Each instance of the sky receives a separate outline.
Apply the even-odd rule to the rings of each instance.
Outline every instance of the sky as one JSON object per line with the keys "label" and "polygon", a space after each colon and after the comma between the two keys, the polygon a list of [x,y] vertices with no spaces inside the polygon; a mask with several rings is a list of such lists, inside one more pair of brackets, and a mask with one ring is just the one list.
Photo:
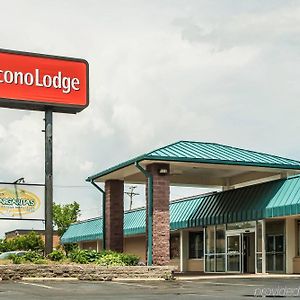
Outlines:
{"label": "sky", "polygon": [[[300,102],[300,2],[285,0],[246,1],[226,0],[154,0],[108,1],[76,0],[28,1],[14,0],[6,1],[0,0],[1,6],[0,48],[82,58],[90,63],[90,106],[77,115],[55,113],[54,121],[54,201],[58,203],[78,202],[81,207],[81,220],[101,215],[101,194],[85,181],[88,176],[133,157],[179,140],[189,140],[215,142],[269,153],[300,160],[299,120]],[[0,108],[0,181],[11,182],[21,177],[28,183],[44,183],[44,156],[43,113]],[[7,230],[43,228],[42,222],[0,221],[0,238]],[[171,199],[194,194],[199,190],[184,188],[171,188]],[[144,187],[138,187],[140,195],[134,198],[134,207],[144,206]],[[125,194],[125,208],[130,200]]]}

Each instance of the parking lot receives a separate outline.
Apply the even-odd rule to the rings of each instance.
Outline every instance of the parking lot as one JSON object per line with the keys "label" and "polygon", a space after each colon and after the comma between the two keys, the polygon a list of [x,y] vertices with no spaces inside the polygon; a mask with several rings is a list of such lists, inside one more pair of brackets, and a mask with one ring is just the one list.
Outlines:
{"label": "parking lot", "polygon": [[217,279],[213,279],[198,280],[188,281],[190,280],[163,281],[105,282],[85,282],[81,281],[63,282],[28,282],[24,281],[14,282],[4,281],[0,282],[0,299],[11,300],[21,299],[24,300],[30,300],[41,299],[46,300],[54,299],[58,300],[79,299],[89,300],[96,299],[248,299],[265,297],[274,298],[298,298],[300,295],[299,290],[300,282],[298,278],[282,279],[278,278],[274,279]]}

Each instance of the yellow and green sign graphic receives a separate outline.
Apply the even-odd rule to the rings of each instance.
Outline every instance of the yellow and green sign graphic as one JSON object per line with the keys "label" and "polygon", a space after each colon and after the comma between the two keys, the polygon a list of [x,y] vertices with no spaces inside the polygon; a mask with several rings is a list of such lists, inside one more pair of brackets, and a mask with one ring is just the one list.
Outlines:
{"label": "yellow and green sign graphic", "polygon": [[4,188],[0,187],[0,215],[8,217],[17,218],[21,218],[27,215],[34,214],[40,207],[41,203],[41,199],[34,193],[23,188],[20,188],[15,186],[15,187]]}

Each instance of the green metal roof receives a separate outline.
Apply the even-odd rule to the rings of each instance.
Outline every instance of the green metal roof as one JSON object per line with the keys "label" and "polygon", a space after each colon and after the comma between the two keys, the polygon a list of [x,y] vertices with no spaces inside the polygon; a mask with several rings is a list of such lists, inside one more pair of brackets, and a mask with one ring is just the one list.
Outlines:
{"label": "green metal roof", "polygon": [[173,162],[189,162],[196,163],[217,164],[234,165],[249,166],[262,167],[300,170],[300,162],[298,161],[264,153],[247,150],[230,146],[215,143],[211,143],[190,141],[181,141],[174,143],[158,149],[144,154],[105,170],[87,178],[87,181],[91,181],[138,162],[150,160]]}
{"label": "green metal roof", "polygon": [[[170,202],[170,226],[171,230],[175,230],[210,225],[238,222],[256,220],[268,218],[300,214],[300,174],[287,179],[283,179],[222,192],[218,192],[207,194]],[[89,240],[102,239],[102,219],[100,218],[82,222],[71,225],[62,238],[62,243],[68,243]],[[133,235],[145,233],[145,209],[140,209],[124,213],[124,229],[125,235]]]}
{"label": "green metal roof", "polygon": [[[102,228],[102,218],[96,218],[71,224],[67,231],[64,234],[61,239],[61,243],[73,243],[83,241],[87,241],[99,239],[102,239],[103,235]],[[141,234],[145,233],[145,225],[146,213],[144,208],[128,211],[124,212],[124,232],[125,236]]]}

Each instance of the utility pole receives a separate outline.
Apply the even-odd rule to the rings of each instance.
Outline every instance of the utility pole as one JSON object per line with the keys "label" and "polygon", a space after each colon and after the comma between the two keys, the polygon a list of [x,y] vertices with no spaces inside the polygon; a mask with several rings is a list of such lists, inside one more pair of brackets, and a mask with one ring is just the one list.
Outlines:
{"label": "utility pole", "polygon": [[130,203],[129,210],[132,210],[133,201],[133,197],[139,195],[139,193],[135,193],[134,190],[138,187],[136,186],[130,186],[128,187],[129,191],[127,191],[124,193],[128,195],[130,199]]}

